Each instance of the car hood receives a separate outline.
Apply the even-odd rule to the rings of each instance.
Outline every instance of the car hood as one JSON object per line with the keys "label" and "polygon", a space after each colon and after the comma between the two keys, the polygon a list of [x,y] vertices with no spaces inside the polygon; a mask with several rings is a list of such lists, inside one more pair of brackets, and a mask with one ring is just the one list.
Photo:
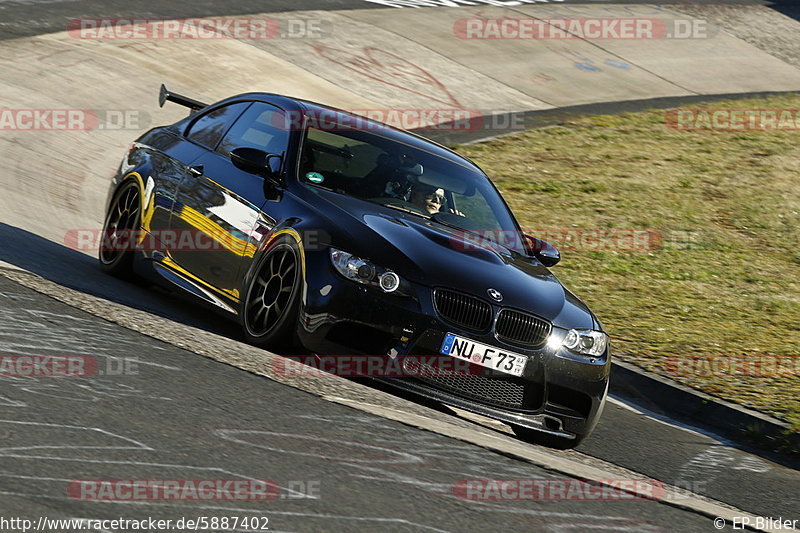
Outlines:
{"label": "car hood", "polygon": [[[408,280],[433,288],[446,287],[468,293],[494,304],[526,310],[549,320],[558,326],[570,328],[598,328],[599,324],[584,303],[565,288],[553,274],[535,258],[499,247],[493,250],[475,246],[465,246],[463,239],[464,232],[432,221],[369,202],[319,189],[318,195],[334,208],[326,211],[335,227],[345,229],[340,235],[332,236],[331,245],[372,261],[380,266],[392,269]],[[488,295],[489,288],[500,292],[503,298],[501,303],[494,302]]]}

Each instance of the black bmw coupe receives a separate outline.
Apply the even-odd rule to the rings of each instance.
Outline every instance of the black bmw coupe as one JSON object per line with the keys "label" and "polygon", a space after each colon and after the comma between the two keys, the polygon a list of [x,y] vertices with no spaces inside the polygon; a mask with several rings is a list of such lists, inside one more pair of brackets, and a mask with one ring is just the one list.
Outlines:
{"label": "black bmw coupe", "polygon": [[422,355],[464,359],[477,370],[462,376],[431,372],[409,377],[382,377],[385,382],[419,395],[503,421],[524,439],[562,448],[574,447],[594,429],[606,399],[610,370],[609,340],[596,316],[548,270],[559,261],[558,251],[548,243],[523,234],[511,211],[488,177],[472,161],[421,137],[347,112],[298,99],[266,93],[241,94],[210,105],[162,89],[159,104],[169,100],[188,107],[192,113],[177,123],[149,130],[132,144],[111,184],[99,260],[103,270],[118,276],[141,275],[189,293],[241,323],[248,342],[276,349],[293,342],[312,354],[370,354],[400,358]]}

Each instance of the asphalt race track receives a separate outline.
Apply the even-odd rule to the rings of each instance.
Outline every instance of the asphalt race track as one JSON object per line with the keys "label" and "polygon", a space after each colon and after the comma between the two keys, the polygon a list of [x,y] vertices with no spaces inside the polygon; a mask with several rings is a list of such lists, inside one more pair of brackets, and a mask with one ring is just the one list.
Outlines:
{"label": "asphalt race track", "polygon": [[[647,411],[647,406],[610,401],[595,433],[573,452],[558,452],[518,442],[507,427],[443,407],[420,403],[413,398],[390,396],[369,384],[345,380],[282,382],[248,364],[238,328],[161,289],[119,281],[101,274],[93,257],[58,242],[60,213],[45,213],[37,223],[25,219],[22,207],[0,216],[0,355],[87,355],[99,366],[96,375],[80,378],[2,378],[0,391],[0,518],[165,518],[228,516],[268,518],[269,531],[629,531],[634,532],[713,531],[715,511],[727,507],[730,515],[799,519],[800,472],[796,461],[751,450]],[[656,501],[467,501],[453,491],[458,481],[469,479],[591,479],[594,472],[611,479],[656,479],[668,486]],[[281,490],[270,501],[83,501],[70,491],[76,480],[124,480],[128,479],[272,480]],[[0,1],[0,41],[64,31],[67,19],[132,16],[129,1]],[[248,1],[163,3],[150,0],[136,3],[135,16],[144,18],[195,17],[306,10],[355,10],[392,8],[363,0]],[[53,187],[70,211],[70,224],[95,227],[97,216],[66,180]],[[34,162],[48,147],[28,145],[24,154]],[[634,4],[638,2],[566,1],[558,5]],[[792,2],[776,3],[776,9],[797,17]],[[71,64],[56,67],[58,59],[41,68],[59,68],[56,74],[68,76]],[[14,107],[10,97],[2,96],[0,107]],[[25,159],[13,164],[24,173]],[[58,230],[47,230],[48,217]],[[110,147],[121,156],[124,146]]]}
{"label": "asphalt race track", "polygon": [[[579,525],[625,531],[667,531],[663,523],[689,531],[705,527],[708,518],[661,503],[646,501],[544,503],[462,501],[453,495],[453,485],[461,479],[494,478],[563,479],[563,475],[502,456],[479,447],[360,412],[210,360],[100,320],[0,278],[0,308],[3,344],[18,354],[93,353],[101,368],[122,373],[90,379],[13,379],[5,383],[0,397],[2,448],[0,456],[4,516],[87,518],[122,516],[172,518],[187,516],[259,515],[269,517],[270,531],[474,531],[491,527],[499,531],[562,531]],[[73,480],[133,479],[251,479],[271,480],[281,486],[280,498],[266,502],[85,502],[69,498],[65,488]],[[751,458],[750,468],[768,468],[765,462]]]}

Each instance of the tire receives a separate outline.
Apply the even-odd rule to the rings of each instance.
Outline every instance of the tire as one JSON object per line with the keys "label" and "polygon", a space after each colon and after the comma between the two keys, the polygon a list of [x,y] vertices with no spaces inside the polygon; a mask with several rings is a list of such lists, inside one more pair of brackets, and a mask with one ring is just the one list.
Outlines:
{"label": "tire", "polygon": [[247,342],[257,346],[271,349],[292,348],[300,300],[301,274],[301,261],[300,252],[295,242],[288,238],[281,238],[259,259],[247,287],[243,292],[245,296],[240,309],[241,320]]}
{"label": "tire", "polygon": [[124,245],[141,229],[141,204],[139,187],[135,181],[129,181],[120,187],[114,195],[105,219],[98,257],[101,269],[105,272],[116,277],[127,279],[135,278],[133,270],[134,251]]}
{"label": "tire", "polygon": [[564,450],[572,449],[578,446],[584,438],[584,435],[577,435],[575,439],[570,439],[519,426],[514,425],[512,428],[517,437],[524,441],[555,449]]}

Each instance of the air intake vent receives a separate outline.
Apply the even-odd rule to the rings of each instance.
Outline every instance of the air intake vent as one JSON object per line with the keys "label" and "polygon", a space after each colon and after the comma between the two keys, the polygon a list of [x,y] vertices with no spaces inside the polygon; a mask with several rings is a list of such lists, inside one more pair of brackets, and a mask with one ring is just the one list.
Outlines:
{"label": "air intake vent", "polygon": [[437,370],[426,363],[410,363],[410,371],[427,372],[428,376],[419,378],[418,381],[428,386],[471,400],[486,403],[500,407],[529,411],[534,411],[540,408],[544,402],[543,386],[538,383],[526,381],[513,377],[491,377],[476,375],[454,376],[436,376]]}
{"label": "air intake vent", "polygon": [[543,346],[549,336],[551,329],[551,324],[544,320],[535,316],[517,311],[507,309],[503,309],[498,316],[496,326],[496,333],[498,338],[504,341],[515,344],[521,345],[527,348],[537,348]]}
{"label": "air intake vent", "polygon": [[491,324],[492,316],[492,310],[489,304],[477,298],[445,289],[435,289],[434,294],[434,301],[437,313],[444,319],[466,329],[481,331],[488,330]]}
{"label": "air intake vent", "polygon": [[422,380],[438,388],[453,392],[471,399],[517,409],[523,408],[525,395],[525,387],[517,381],[498,379],[492,379],[480,376],[472,376],[454,377],[442,376],[422,378]]}

